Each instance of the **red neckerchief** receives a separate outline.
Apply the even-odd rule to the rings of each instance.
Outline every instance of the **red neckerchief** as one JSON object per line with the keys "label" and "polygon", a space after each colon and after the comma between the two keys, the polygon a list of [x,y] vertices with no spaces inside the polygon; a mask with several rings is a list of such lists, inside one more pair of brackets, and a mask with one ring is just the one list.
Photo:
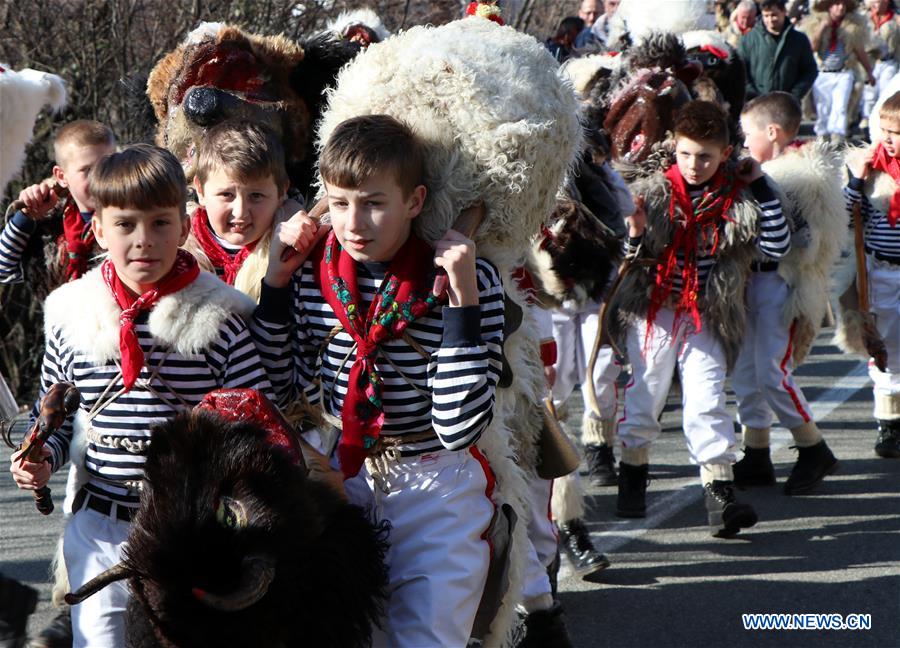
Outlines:
{"label": "red neckerchief", "polygon": [[698,299],[700,290],[697,263],[698,238],[702,236],[704,247],[709,243],[708,235],[712,233],[712,254],[716,252],[719,240],[719,221],[729,219],[728,214],[736,196],[742,186],[730,170],[721,165],[704,190],[703,196],[694,208],[686,183],[677,166],[673,164],[664,174],[672,189],[669,210],[669,216],[674,228],[673,239],[663,252],[656,268],[656,276],[648,307],[646,339],[649,340],[649,335],[657,314],[671,293],[675,274],[678,269],[678,252],[683,254],[682,287],[675,309],[675,319],[673,325],[673,341],[683,315],[689,315],[695,332],[699,332],[702,326],[698,305]]}
{"label": "red neckerchief", "polygon": [[101,264],[101,273],[117,304],[121,308],[119,346],[120,346],[122,375],[126,393],[132,388],[144,364],[144,353],[140,346],[135,329],[134,321],[141,311],[150,311],[160,298],[178,291],[186,287],[198,277],[200,270],[196,259],[185,250],[179,250],[175,262],[171,270],[150,290],[137,297],[122,283],[112,262],[108,259]]}
{"label": "red neckerchief", "polygon": [[345,330],[356,343],[356,357],[348,377],[348,386],[341,413],[342,429],[338,455],[345,479],[355,476],[379,437],[384,420],[384,412],[381,398],[383,381],[376,367],[376,360],[381,342],[401,337],[409,323],[427,314],[440,299],[427,289],[429,277],[433,277],[433,249],[412,233],[390,263],[378,293],[364,314],[361,310],[357,278],[357,262],[340,247],[333,230],[312,254],[312,261],[317,283],[324,297]]}
{"label": "red neckerchief", "polygon": [[871,18],[874,25],[874,31],[877,33],[884,24],[890,21],[894,17],[894,13],[892,9],[888,9],[888,12],[882,17],[878,14],[876,9],[872,9]]}
{"label": "red neckerchief", "polygon": [[841,22],[842,21],[831,21],[831,32],[829,46],[829,52],[833,52],[836,50],[838,42],[838,32]]}
{"label": "red neckerchief", "polygon": [[198,206],[192,217],[191,228],[195,238],[210,261],[215,268],[222,268],[224,272],[222,278],[228,285],[234,285],[235,279],[245,260],[255,247],[258,241],[243,247],[236,253],[232,255],[226,250],[221,245],[214,237],[209,225],[207,213],[204,207]]}
{"label": "red neckerchief", "polygon": [[876,149],[871,166],[872,168],[888,174],[894,181],[897,187],[892,196],[890,202],[888,214],[888,221],[891,228],[895,228],[899,219],[900,221],[900,160],[889,155],[885,149],[883,144],[879,143]]}
{"label": "red neckerchief", "polygon": [[67,257],[65,261],[65,272],[66,280],[69,281],[80,278],[87,270],[87,264],[95,242],[94,235],[90,222],[86,222],[82,216],[74,200],[70,197],[65,204],[63,212],[63,235]]}

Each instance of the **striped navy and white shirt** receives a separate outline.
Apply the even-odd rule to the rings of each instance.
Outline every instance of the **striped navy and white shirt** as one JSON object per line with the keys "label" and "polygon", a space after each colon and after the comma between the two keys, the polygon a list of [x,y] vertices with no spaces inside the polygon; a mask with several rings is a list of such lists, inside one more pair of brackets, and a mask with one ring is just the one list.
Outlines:
{"label": "striped navy and white shirt", "polygon": [[[382,399],[385,415],[381,435],[390,436],[435,431],[438,439],[400,445],[397,449],[403,456],[446,449],[458,450],[473,444],[491,421],[497,380],[500,374],[503,322],[503,289],[497,270],[489,262],[478,258],[476,265],[480,306],[436,308],[407,328],[410,338],[424,349],[426,358],[401,338],[382,342],[376,364],[384,383]],[[323,409],[339,419],[351,368],[356,356],[353,339],[342,329],[321,352],[321,368],[317,368],[321,347],[339,321],[323,297],[313,275],[312,262],[307,261],[286,288],[274,289],[263,284],[261,299],[250,327],[280,404],[286,405],[302,392],[313,405],[320,402],[318,380],[322,382]],[[379,289],[387,264],[358,264],[358,283],[363,312]]]}
{"label": "striped navy and white shirt", "polygon": [[21,283],[25,280],[22,265],[22,258],[31,236],[35,232],[37,223],[18,210],[0,233],[0,284],[8,284]]}
{"label": "striped navy and white shirt", "polygon": [[852,209],[854,203],[859,202],[861,215],[864,222],[863,231],[866,251],[884,260],[894,264],[900,265],[900,222],[896,227],[891,227],[887,215],[873,206],[864,192],[865,181],[851,176],[848,183],[844,188],[845,206],[850,217],[850,227],[853,227]]}
{"label": "striped navy and white shirt", "polygon": [[[751,182],[749,187],[754,198],[759,205],[761,213],[758,226],[757,248],[762,256],[775,260],[783,258],[790,250],[790,230],[779,200],[763,177]],[[704,241],[698,241],[697,259],[698,279],[702,293],[712,268],[716,262],[716,258],[713,254],[713,237],[708,235],[703,248]],[[684,262],[683,253],[677,252],[678,272],[673,278],[672,294],[679,294],[682,288],[682,277]],[[644,237],[626,237],[625,246],[626,257],[634,257]],[[703,196],[705,187],[689,187],[689,194],[695,207]]]}
{"label": "striped navy and white shirt", "polygon": [[[88,492],[129,507],[138,507],[139,495],[129,482],[139,482],[143,477],[146,448],[153,425],[167,421],[184,408],[181,399],[191,407],[199,403],[208,392],[220,388],[254,388],[270,395],[270,385],[246,324],[242,318],[233,314],[223,321],[214,342],[206,349],[186,356],[155,343],[147,325],[148,315],[145,311],[137,318],[135,327],[141,347],[145,354],[145,364],[134,387],[101,409],[92,422],[93,433],[88,438],[86,465],[91,480],[85,487]],[[85,352],[74,349],[59,329],[53,327],[47,340],[41,375],[41,392],[31,416],[37,417],[40,400],[53,383],[64,381],[73,382],[82,395],[81,410],[91,411],[112,380],[116,381],[109,393],[116,393],[123,385],[115,361],[99,363]],[[48,439],[53,470],[59,469],[68,459],[74,416]],[[147,367],[159,367],[158,377],[149,382],[155,393],[141,384],[151,375]],[[93,439],[97,434],[104,438],[101,443]]]}

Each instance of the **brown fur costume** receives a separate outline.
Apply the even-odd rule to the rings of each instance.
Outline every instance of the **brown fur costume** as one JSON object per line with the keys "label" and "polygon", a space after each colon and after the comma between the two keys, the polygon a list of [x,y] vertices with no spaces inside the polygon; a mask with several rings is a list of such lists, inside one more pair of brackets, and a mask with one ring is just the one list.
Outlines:
{"label": "brown fur costume", "polygon": [[282,36],[264,36],[246,33],[237,27],[207,23],[191,33],[186,41],[159,61],[148,78],[147,93],[159,123],[156,138],[157,143],[173,152],[182,163],[189,181],[193,178],[196,151],[204,134],[208,128],[229,118],[245,118],[271,127],[280,137],[284,146],[288,172],[295,187],[305,192],[309,184],[314,157],[313,126],[318,117],[323,90],[332,83],[337,70],[356,53],[357,48],[322,36],[302,44],[295,43]]}
{"label": "brown fur costume", "polygon": [[[700,309],[704,326],[708,327],[723,347],[729,369],[734,366],[741,346],[746,318],[743,296],[746,282],[747,269],[756,251],[757,224],[759,209],[746,187],[732,206],[728,221],[721,221],[719,246],[716,263],[710,270],[700,302]],[[612,339],[622,342],[628,325],[642,325],[647,313],[650,293],[654,282],[656,262],[672,239],[674,230],[668,212],[672,189],[662,173],[656,172],[649,176],[638,179],[630,186],[633,193],[645,197],[647,225],[640,251],[623,278],[616,292],[611,296],[608,311],[611,315],[608,325]]]}

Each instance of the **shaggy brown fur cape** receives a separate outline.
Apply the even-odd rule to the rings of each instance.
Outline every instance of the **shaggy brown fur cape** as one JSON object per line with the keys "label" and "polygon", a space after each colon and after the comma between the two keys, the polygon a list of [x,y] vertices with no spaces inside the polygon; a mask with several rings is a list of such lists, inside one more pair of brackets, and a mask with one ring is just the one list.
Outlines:
{"label": "shaggy brown fur cape", "polygon": [[[721,220],[717,261],[710,271],[700,303],[703,326],[712,332],[723,347],[729,370],[734,366],[741,346],[746,318],[744,295],[747,274],[756,250],[757,225],[759,208],[746,187],[740,193],[728,215],[728,220]],[[608,326],[613,339],[622,342],[629,325],[645,326],[649,299],[656,275],[656,263],[673,237],[674,227],[669,216],[671,187],[661,171],[635,181],[629,186],[634,196],[644,196],[647,225],[642,244],[637,256],[630,265],[617,290],[610,298]]]}

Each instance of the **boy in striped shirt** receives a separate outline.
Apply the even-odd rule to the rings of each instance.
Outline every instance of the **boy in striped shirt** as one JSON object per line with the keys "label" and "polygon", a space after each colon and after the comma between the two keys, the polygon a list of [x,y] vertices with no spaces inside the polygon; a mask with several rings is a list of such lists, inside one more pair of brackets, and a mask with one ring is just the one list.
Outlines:
{"label": "boy in striped shirt", "polygon": [[[328,197],[331,226],[319,228],[302,213],[279,226],[277,236],[282,245],[272,245],[268,269],[253,324],[254,337],[282,405],[302,395],[342,425],[337,455],[346,480],[356,477],[365,462],[376,516],[391,522],[389,602],[382,636],[374,644],[398,646],[466,646],[485,585],[491,554],[485,535],[495,511],[490,498],[495,478],[485,458],[474,445],[491,420],[501,361],[503,291],[497,269],[475,256],[474,242],[452,229],[431,248],[411,228],[426,199],[423,146],[408,127],[385,114],[352,118],[337,127],[320,155],[319,168]],[[447,272],[447,303],[433,292],[435,266]],[[297,254],[286,262],[281,258],[286,245]]]}
{"label": "boy in striped shirt", "polygon": [[880,109],[882,139],[866,149],[849,152],[847,158],[849,177],[844,192],[847,210],[852,219],[854,203],[859,203],[862,218],[869,286],[870,311],[875,314],[877,327],[887,350],[887,366],[882,372],[870,358],[869,372],[874,384],[874,416],[877,420],[878,434],[875,450],[880,457],[900,458],[900,187],[900,92],[888,98]]}
{"label": "boy in striped shirt", "polygon": [[735,361],[743,333],[745,274],[756,249],[773,259],[782,256],[789,248],[780,202],[767,185],[759,165],[751,159],[736,165],[729,161],[732,152],[726,113],[718,104],[694,100],[677,114],[675,129],[675,165],[631,185],[640,207],[630,218],[626,252],[633,259],[610,308],[626,327],[625,338],[633,375],[626,389],[618,433],[623,446],[616,514],[622,517],[644,517],[650,444],[660,435],[659,417],[665,405],[674,369],[679,370],[682,388],[683,426],[692,462],[699,465],[712,535],[729,538],[758,521],[751,506],[735,501],[732,469],[736,447],[732,418],[726,409],[725,376]]}
{"label": "boy in striped shirt", "polygon": [[[144,460],[152,426],[198,404],[207,392],[221,387],[269,389],[268,381],[243,317],[249,317],[255,303],[209,273],[201,272],[195,259],[181,249],[190,228],[185,212],[186,182],[180,164],[170,152],[150,145],[137,145],[101,159],[91,173],[90,188],[98,206],[91,223],[97,240],[109,258],[83,277],[54,290],[45,303],[46,350],[41,374],[41,396],[56,382],[72,381],[81,393],[81,408],[46,442],[44,462],[19,464],[14,453],[11,470],[20,489],[38,489],[67,461],[74,427],[82,429],[88,443],[84,460],[86,480],[75,499],[64,537],[65,563],[73,591],[121,560],[134,511],[138,507]],[[74,646],[124,646],[124,615],[128,594],[125,584],[115,583],[72,609]]]}
{"label": "boy in striped shirt", "polygon": [[[735,482],[741,486],[775,485],[775,474],[770,455],[770,430],[775,415],[790,432],[798,450],[798,458],[784,486],[785,493],[789,495],[809,492],[838,467],[838,463],[817,426],[802,391],[793,378],[794,323],[784,321],[783,310],[791,289],[779,273],[779,262],[770,256],[762,254],[752,264],[747,289],[747,329],[732,379],[732,386],[737,397],[738,415],[743,430],[744,456],[734,467]],[[762,165],[787,152],[798,132],[801,122],[801,108],[796,98],[786,92],[773,92],[756,98],[745,106],[740,117],[746,145],[752,158]],[[782,240],[787,245],[791,238],[787,222],[769,220],[761,225],[763,235],[775,241]],[[803,223],[803,214],[796,214],[795,219]]]}

